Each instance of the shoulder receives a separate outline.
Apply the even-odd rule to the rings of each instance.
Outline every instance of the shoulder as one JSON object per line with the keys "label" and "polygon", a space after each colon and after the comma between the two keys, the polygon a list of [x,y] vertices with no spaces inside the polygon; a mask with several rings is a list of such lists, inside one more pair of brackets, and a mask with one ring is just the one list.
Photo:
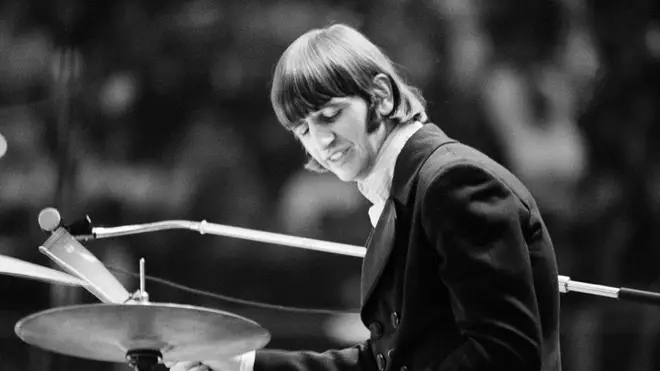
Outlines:
{"label": "shoulder", "polygon": [[510,197],[522,206],[528,209],[535,206],[532,196],[527,189],[517,177],[504,167],[483,153],[469,146],[459,143],[451,143],[440,147],[430,156],[422,167],[418,175],[418,201],[432,204],[457,205],[480,201],[501,199]]}

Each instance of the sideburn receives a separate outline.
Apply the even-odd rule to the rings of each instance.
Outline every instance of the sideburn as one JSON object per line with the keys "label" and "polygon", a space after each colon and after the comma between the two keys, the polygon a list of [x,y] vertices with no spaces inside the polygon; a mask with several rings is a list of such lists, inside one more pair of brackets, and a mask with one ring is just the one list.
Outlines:
{"label": "sideburn", "polygon": [[375,132],[380,126],[382,122],[382,116],[377,112],[376,105],[372,102],[368,108],[366,120],[366,130],[368,134]]}

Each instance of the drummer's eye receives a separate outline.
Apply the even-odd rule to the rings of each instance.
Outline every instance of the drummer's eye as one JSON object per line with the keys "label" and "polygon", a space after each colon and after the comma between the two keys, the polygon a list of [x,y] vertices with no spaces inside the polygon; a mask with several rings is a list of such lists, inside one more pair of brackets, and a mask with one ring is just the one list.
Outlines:
{"label": "drummer's eye", "polygon": [[341,109],[334,107],[336,108],[328,108],[321,112],[319,115],[320,120],[325,123],[331,123],[335,121],[340,115],[341,113]]}

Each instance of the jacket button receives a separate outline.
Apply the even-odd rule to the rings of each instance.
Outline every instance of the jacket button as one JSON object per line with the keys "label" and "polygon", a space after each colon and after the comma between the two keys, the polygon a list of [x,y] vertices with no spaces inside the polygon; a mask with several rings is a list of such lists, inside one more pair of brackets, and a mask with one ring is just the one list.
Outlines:
{"label": "jacket button", "polygon": [[376,340],[380,338],[383,334],[383,330],[382,325],[378,322],[371,322],[369,325],[370,334],[372,340]]}
{"label": "jacket button", "polygon": [[387,358],[392,362],[396,354],[396,353],[395,349],[390,349],[387,353]]}
{"label": "jacket button", "polygon": [[379,353],[376,358],[377,364],[379,371],[384,371],[386,367],[386,361],[384,356],[382,355],[384,354]]}
{"label": "jacket button", "polygon": [[391,322],[392,326],[396,329],[398,327],[400,319],[399,316],[400,315],[396,312],[392,312],[391,317]]}

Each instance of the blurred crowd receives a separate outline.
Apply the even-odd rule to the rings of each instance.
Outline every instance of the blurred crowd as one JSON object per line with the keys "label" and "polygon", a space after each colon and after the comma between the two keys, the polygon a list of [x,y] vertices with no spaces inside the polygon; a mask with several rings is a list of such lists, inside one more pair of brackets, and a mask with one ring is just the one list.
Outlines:
{"label": "blurred crowd", "polygon": [[[277,122],[269,101],[270,76],[276,60],[290,42],[309,29],[342,22],[360,29],[392,57],[409,81],[423,90],[431,120],[448,134],[489,154],[515,172],[537,197],[555,243],[560,273],[579,281],[660,292],[660,126],[660,8],[654,0],[609,1],[587,0],[419,0],[219,1],[207,0],[151,1],[0,1],[0,254],[43,265],[53,266],[36,248],[47,238],[35,222],[41,208],[56,206],[67,223],[88,215],[96,226],[114,226],[177,219],[209,222],[362,245],[370,230],[366,203],[353,185],[301,169],[306,157],[301,147]],[[180,231],[168,231],[90,242],[87,247],[108,266],[136,272],[140,256],[146,258],[147,274],[223,295],[277,305],[355,312],[359,306],[360,259]],[[657,307],[577,294],[562,295],[562,350],[564,371],[660,370],[660,312]],[[0,370],[124,370],[129,366],[86,361],[39,350],[19,341],[12,328],[18,319],[37,311],[58,306],[98,301],[85,291],[0,275]],[[274,334],[269,347],[321,349],[347,345],[364,335],[355,315],[297,314],[188,293],[165,285],[147,282],[152,301],[184,303],[222,309],[253,318]],[[138,287],[136,278],[114,270],[118,279],[132,292]]]}

